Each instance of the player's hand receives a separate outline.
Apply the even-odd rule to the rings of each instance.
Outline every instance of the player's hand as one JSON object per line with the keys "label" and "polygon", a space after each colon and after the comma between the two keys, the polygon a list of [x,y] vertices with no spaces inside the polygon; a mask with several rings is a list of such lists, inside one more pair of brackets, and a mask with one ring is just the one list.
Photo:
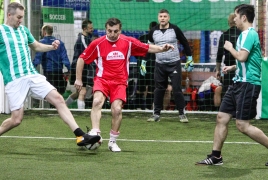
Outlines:
{"label": "player's hand", "polygon": [[58,40],[56,40],[52,42],[53,49],[56,50],[60,44],[60,41]]}
{"label": "player's hand", "polygon": [[171,49],[173,50],[174,48],[174,46],[169,44],[165,44],[162,48],[163,48],[163,51],[167,51]]}
{"label": "player's hand", "polygon": [[233,44],[231,42],[227,41],[225,41],[224,48],[229,51],[233,48]]}
{"label": "player's hand", "polygon": [[187,56],[187,60],[185,64],[184,68],[187,72],[191,72],[194,68],[193,63],[192,56]]}
{"label": "player's hand", "polygon": [[146,62],[148,61],[142,60],[140,68],[140,74],[143,76],[145,76],[146,72],[147,74],[146,67]]}
{"label": "player's hand", "polygon": [[217,70],[216,71],[215,76],[216,74],[216,79],[221,80],[221,72]]}
{"label": "player's hand", "polygon": [[225,66],[222,68],[222,72],[223,74],[227,74],[229,72],[237,70],[236,69],[236,65],[231,65],[233,66]]}
{"label": "player's hand", "polygon": [[81,80],[76,79],[75,83],[74,84],[74,85],[78,92],[80,92],[83,86],[83,84]]}

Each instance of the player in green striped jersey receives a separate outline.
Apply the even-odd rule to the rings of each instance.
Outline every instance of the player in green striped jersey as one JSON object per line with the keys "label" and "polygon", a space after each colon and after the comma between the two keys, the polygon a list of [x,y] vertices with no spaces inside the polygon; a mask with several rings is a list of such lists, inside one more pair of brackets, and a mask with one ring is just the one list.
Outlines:
{"label": "player in green striped jersey", "polygon": [[0,70],[4,77],[5,91],[6,95],[7,95],[11,112],[11,117],[3,121],[0,127],[0,135],[1,135],[22,123],[24,110],[23,105],[25,100],[28,95],[30,95],[35,98],[41,99],[45,99],[50,103],[55,106],[62,120],[67,124],[77,137],[77,141],[76,142],[78,146],[83,146],[95,143],[100,140],[100,136],[92,136],[85,133],[80,129],[70,111],[66,105],[64,99],[48,81],[46,81],[46,78],[38,73],[33,66],[31,59],[29,47],[35,51],[45,52],[57,49],[60,43],[57,39],[50,45],[43,44],[36,41],[28,29],[21,24],[24,16],[24,8],[20,3],[15,2],[8,4],[6,24],[0,25]]}
{"label": "player in green striped jersey", "polygon": [[[225,74],[231,71],[236,71],[233,84],[229,86],[227,91],[224,96],[217,115],[216,128],[215,126],[213,146],[211,154],[207,156],[204,160],[197,162],[196,165],[223,165],[223,159],[221,154],[223,146],[228,134],[228,125],[233,116],[235,119],[236,126],[239,131],[265,147],[268,148],[268,138],[262,130],[250,123],[251,119],[255,118],[256,114],[257,99],[258,99],[261,88],[261,68],[262,56],[260,43],[258,33],[254,30],[253,25],[255,14],[255,10],[253,5],[246,4],[242,4],[235,7],[235,14],[234,21],[237,28],[242,31],[237,40],[236,49],[235,49],[230,41],[225,41],[224,48],[231,53],[231,54],[236,60],[236,65],[228,66],[223,67],[223,73]],[[234,159],[229,161],[231,163],[240,159]],[[264,165],[268,166],[268,162]]]}

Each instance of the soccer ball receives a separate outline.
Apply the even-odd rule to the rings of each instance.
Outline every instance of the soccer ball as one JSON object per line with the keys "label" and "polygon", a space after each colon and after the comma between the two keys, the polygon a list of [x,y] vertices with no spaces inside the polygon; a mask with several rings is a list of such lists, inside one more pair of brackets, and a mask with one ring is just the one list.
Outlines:
{"label": "soccer ball", "polygon": [[102,137],[101,137],[99,141],[94,144],[89,144],[85,146],[86,148],[86,149],[90,150],[94,150],[98,149],[101,145],[103,140]]}

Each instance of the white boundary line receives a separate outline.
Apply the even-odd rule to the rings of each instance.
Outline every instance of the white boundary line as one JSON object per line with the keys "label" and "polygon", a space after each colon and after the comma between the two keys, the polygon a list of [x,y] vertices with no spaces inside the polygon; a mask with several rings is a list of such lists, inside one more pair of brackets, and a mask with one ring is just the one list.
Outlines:
{"label": "white boundary line", "polygon": [[[219,112],[217,111],[187,111],[186,109],[186,114],[216,114]],[[134,112],[149,113],[153,113],[153,110],[127,110],[123,109],[122,112],[131,112],[129,113],[133,112],[134,114]],[[174,110],[162,110],[161,113],[164,114],[178,114],[178,111],[176,110],[172,111]],[[35,110],[44,111],[42,110],[49,111],[53,111],[57,112],[57,110],[56,109],[42,108],[31,108],[31,110]],[[70,109],[70,111],[75,112],[91,112],[91,109]],[[103,109],[100,111],[105,112],[111,112],[111,109]]]}
{"label": "white boundary line", "polygon": [[[179,140],[144,140],[126,139],[116,139],[119,141],[137,142],[154,142],[171,143],[208,143],[210,144],[214,142],[212,141],[197,141]],[[32,139],[45,139],[62,140],[75,140],[75,138],[70,138],[48,137],[42,137],[24,136],[0,136],[0,138],[9,138]],[[251,145],[254,144],[258,144],[260,143],[252,142],[223,142],[226,144],[247,144]],[[104,139],[102,140],[107,140],[108,142],[108,139]]]}

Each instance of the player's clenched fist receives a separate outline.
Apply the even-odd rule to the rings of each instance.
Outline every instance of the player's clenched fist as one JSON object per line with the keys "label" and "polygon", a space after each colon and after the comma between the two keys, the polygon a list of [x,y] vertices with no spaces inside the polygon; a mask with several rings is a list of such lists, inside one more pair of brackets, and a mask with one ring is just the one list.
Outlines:
{"label": "player's clenched fist", "polygon": [[81,80],[77,80],[77,78],[74,84],[74,85],[78,92],[80,92],[83,86],[83,84]]}
{"label": "player's clenched fist", "polygon": [[56,50],[60,44],[60,41],[59,40],[55,40],[52,44],[53,48]]}

